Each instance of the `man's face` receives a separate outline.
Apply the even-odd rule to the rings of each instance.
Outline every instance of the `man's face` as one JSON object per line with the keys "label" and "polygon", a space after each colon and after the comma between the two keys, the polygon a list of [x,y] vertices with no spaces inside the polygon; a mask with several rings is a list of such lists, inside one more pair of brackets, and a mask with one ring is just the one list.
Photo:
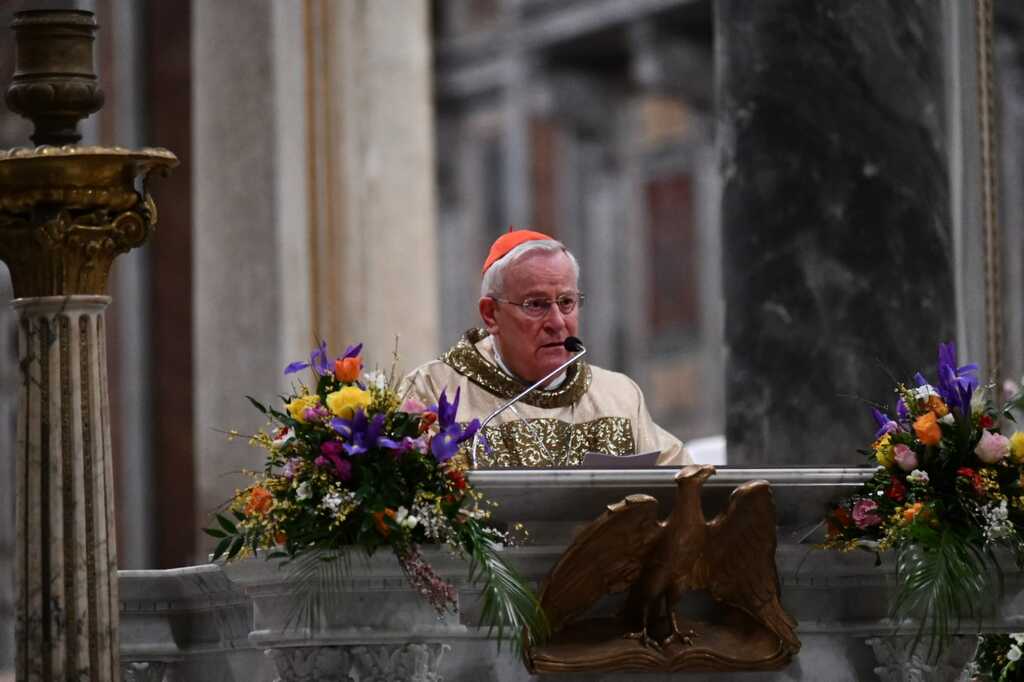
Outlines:
{"label": "man's face", "polygon": [[[494,337],[503,360],[510,369],[521,378],[529,382],[536,381],[568,359],[571,355],[562,344],[567,337],[577,335],[579,306],[566,316],[554,305],[550,305],[546,313],[540,318],[529,317],[520,306],[509,303],[499,302],[487,297],[480,299],[480,312],[487,329]],[[561,295],[577,293],[577,283],[569,257],[563,252],[542,252],[535,251],[526,254],[506,269],[504,276],[504,291],[499,294],[499,298],[517,303],[529,298],[541,298],[553,301]]]}

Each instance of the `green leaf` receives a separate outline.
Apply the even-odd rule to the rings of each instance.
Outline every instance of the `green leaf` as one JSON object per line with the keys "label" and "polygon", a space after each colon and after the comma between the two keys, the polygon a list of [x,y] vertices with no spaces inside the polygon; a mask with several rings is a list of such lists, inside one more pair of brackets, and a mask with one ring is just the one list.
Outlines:
{"label": "green leaf", "polygon": [[235,557],[243,547],[245,543],[245,538],[241,536],[237,536],[234,540],[229,551],[227,557],[228,562]]}
{"label": "green leaf", "polygon": [[217,544],[213,555],[212,560],[215,561],[221,557],[227,549],[232,539],[231,537],[226,537]]}
{"label": "green leaf", "polygon": [[203,532],[212,537],[217,538],[223,538],[228,537],[226,533],[220,530],[213,528],[202,528]]}
{"label": "green leaf", "polygon": [[259,411],[265,415],[268,414],[268,408],[257,401],[252,397],[247,395],[246,397]]}
{"label": "green leaf", "polygon": [[248,517],[242,512],[234,509],[233,514],[238,521],[245,521]]}
{"label": "green leaf", "polygon": [[232,535],[236,535],[238,531],[235,525],[225,517],[219,513],[216,516],[216,517],[221,526],[228,534]]}
{"label": "green leaf", "polygon": [[891,613],[897,622],[912,618],[917,624],[913,646],[926,639],[928,646],[928,658],[934,660],[947,646],[964,618],[976,618],[979,622],[983,615],[992,609],[999,598],[1002,580],[993,588],[990,580],[993,571],[1000,572],[993,555],[986,556],[972,537],[947,526],[926,542],[912,543],[900,549],[897,556],[897,589]]}

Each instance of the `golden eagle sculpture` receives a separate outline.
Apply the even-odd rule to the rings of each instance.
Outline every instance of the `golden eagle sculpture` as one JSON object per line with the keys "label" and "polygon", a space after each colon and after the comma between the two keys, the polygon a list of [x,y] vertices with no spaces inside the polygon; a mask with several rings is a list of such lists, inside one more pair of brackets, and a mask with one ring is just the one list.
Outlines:
{"label": "golden eagle sculpture", "polygon": [[[711,465],[688,465],[675,476],[678,490],[674,507],[666,521],[658,520],[658,501],[649,495],[631,495],[612,506],[577,535],[542,585],[541,603],[547,614],[553,635],[548,642],[527,652],[527,665],[535,672],[637,669],[664,670],[764,670],[784,667],[800,649],[794,621],[782,608],[775,561],[776,539],[775,505],[770,485],[765,481],[752,481],[735,488],[724,511],[707,523],[701,505],[701,484],[716,472]],[[686,620],[676,612],[677,603],[695,598],[703,590],[714,600],[707,620]],[[623,612],[617,617],[599,617],[591,613],[604,595],[627,592]]]}

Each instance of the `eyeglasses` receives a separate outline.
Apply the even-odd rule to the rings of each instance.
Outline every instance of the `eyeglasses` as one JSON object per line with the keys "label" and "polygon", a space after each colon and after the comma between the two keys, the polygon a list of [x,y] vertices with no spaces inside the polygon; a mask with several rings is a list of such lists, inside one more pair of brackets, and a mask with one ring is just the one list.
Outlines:
{"label": "eyeglasses", "polygon": [[520,302],[511,301],[493,296],[489,297],[498,302],[518,306],[530,318],[544,318],[548,313],[552,304],[556,305],[562,315],[569,315],[579,306],[583,305],[585,298],[584,293],[578,292],[571,294],[563,294],[554,299],[538,297],[534,298],[527,298]]}

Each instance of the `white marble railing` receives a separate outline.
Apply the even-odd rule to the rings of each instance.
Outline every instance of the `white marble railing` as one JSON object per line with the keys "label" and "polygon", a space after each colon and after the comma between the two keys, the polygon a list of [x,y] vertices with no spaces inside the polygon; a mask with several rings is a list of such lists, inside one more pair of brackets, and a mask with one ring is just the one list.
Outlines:
{"label": "white marble railing", "polygon": [[[475,626],[476,590],[466,583],[465,565],[440,548],[423,549],[435,568],[459,588],[460,614],[439,621],[417,595],[409,591],[397,562],[386,552],[349,563],[343,593],[319,600],[316,612],[301,622],[291,621],[296,599],[286,570],[256,557],[225,566],[207,565],[160,571],[121,571],[121,666],[131,680],[242,680],[246,682],[316,680],[492,680],[511,681],[532,679],[507,645],[500,649]],[[906,650],[906,640],[892,637],[886,615],[893,565],[875,566],[874,556],[864,553],[841,554],[814,550],[801,540],[821,516],[826,504],[868,476],[867,470],[724,470],[705,484],[705,510],[710,517],[737,483],[763,477],[773,482],[780,524],[777,558],[785,607],[798,619],[802,650],[788,670],[744,675],[743,679],[901,680],[955,678],[957,667],[972,648],[973,636],[949,651],[954,660],[927,669]],[[521,520],[532,533],[534,544],[507,550],[505,555],[529,578],[538,582],[558,559],[576,527],[598,515],[602,507],[630,493],[643,492],[668,500],[674,489],[671,471],[499,471],[474,473],[474,484],[499,503],[498,520]],[[987,629],[1023,629],[1024,585],[1017,573],[1010,573],[1001,612],[985,625]],[[633,680],[637,673],[561,677],[568,679]],[[643,680],[679,679],[675,676],[649,674]]]}

